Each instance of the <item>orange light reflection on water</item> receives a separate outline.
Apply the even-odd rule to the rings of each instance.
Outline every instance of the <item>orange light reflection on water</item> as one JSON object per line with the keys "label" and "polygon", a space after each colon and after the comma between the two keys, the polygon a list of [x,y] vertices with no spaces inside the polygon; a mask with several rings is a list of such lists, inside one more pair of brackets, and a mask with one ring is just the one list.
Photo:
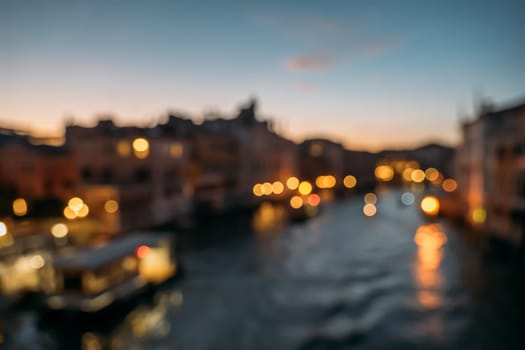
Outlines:
{"label": "orange light reflection on water", "polygon": [[443,297],[440,290],[443,283],[440,267],[443,255],[442,247],[447,243],[447,237],[442,231],[441,225],[436,224],[428,224],[419,227],[414,237],[414,242],[418,247],[417,258],[414,268],[414,277],[418,287],[417,296],[418,303],[425,309],[434,309],[440,307],[443,303]]}

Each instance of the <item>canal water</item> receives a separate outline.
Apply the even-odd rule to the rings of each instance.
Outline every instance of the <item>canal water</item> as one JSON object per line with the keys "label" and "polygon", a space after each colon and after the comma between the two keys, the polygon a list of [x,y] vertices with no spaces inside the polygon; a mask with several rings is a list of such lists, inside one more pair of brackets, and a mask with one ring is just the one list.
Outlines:
{"label": "canal water", "polygon": [[216,219],[199,226],[198,232],[186,233],[181,240],[184,277],[132,305],[130,310],[79,324],[75,322],[57,322],[27,310],[2,315],[2,345],[8,349],[229,349],[525,349],[525,275],[523,264],[505,257],[482,255],[477,239],[446,221],[426,221],[415,206],[401,205],[399,190],[379,194],[376,216],[363,216],[363,201],[358,197],[325,205],[315,218],[282,226],[275,224],[281,213],[268,207],[254,229],[250,218]]}

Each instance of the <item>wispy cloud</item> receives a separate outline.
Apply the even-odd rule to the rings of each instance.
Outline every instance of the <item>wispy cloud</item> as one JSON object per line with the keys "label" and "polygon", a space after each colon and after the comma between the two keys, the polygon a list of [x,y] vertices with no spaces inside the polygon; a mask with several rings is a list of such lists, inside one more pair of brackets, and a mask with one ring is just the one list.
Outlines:
{"label": "wispy cloud", "polygon": [[296,73],[303,73],[325,71],[355,61],[381,56],[398,47],[402,41],[392,33],[381,33],[367,25],[363,21],[353,22],[334,17],[322,16],[314,14],[294,14],[288,16],[282,13],[277,14],[271,13],[260,13],[252,18],[255,25],[278,34],[280,39],[288,42],[291,50],[297,52],[281,59],[282,66],[285,70]]}
{"label": "wispy cloud", "polygon": [[315,71],[328,69],[332,67],[337,64],[337,60],[334,58],[326,55],[318,54],[303,54],[286,59],[284,63],[285,67],[286,68],[291,71],[301,72],[304,71]]}

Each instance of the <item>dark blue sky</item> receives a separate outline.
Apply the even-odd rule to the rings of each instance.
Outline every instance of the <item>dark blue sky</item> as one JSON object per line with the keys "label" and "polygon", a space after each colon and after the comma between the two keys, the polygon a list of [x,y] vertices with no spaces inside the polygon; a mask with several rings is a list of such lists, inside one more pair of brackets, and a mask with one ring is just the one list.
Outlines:
{"label": "dark blue sky", "polygon": [[170,109],[181,110],[198,119],[209,109],[231,114],[250,96],[258,96],[261,113],[277,119],[285,134],[297,139],[310,135],[329,135],[353,147],[374,149],[385,146],[409,145],[435,139],[453,142],[457,140],[458,107],[470,113],[475,91],[502,103],[525,97],[525,1],[263,1],[120,1],[4,1],[0,5],[0,120],[43,132],[60,132],[64,116],[73,115],[80,122],[92,121],[99,113],[113,113],[121,123],[149,122]]}

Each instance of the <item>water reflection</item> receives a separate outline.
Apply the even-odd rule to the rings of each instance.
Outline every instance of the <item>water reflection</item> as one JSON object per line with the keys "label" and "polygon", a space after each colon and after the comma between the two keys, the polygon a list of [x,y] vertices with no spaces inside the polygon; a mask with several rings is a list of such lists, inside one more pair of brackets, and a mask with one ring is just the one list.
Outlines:
{"label": "water reflection", "polygon": [[140,340],[155,339],[160,339],[166,337],[172,328],[168,316],[173,313],[183,305],[183,294],[178,290],[173,290],[168,292],[164,292],[156,296],[153,306],[143,306],[136,309],[127,316],[120,328],[115,331],[111,338],[111,349],[129,349]]}
{"label": "water reflection", "polygon": [[254,216],[252,226],[253,224],[253,229],[257,232],[264,232],[276,230],[283,227],[285,223],[285,210],[283,206],[274,204],[268,202],[264,202],[258,209]]}
{"label": "water reflection", "polygon": [[443,284],[442,274],[439,268],[442,260],[443,254],[442,247],[447,241],[447,237],[442,231],[441,225],[436,224],[427,224],[419,227],[415,234],[414,241],[418,247],[417,258],[414,269],[414,276],[417,287],[417,299],[419,304],[425,309],[434,309],[443,305],[443,299],[440,290]]}

